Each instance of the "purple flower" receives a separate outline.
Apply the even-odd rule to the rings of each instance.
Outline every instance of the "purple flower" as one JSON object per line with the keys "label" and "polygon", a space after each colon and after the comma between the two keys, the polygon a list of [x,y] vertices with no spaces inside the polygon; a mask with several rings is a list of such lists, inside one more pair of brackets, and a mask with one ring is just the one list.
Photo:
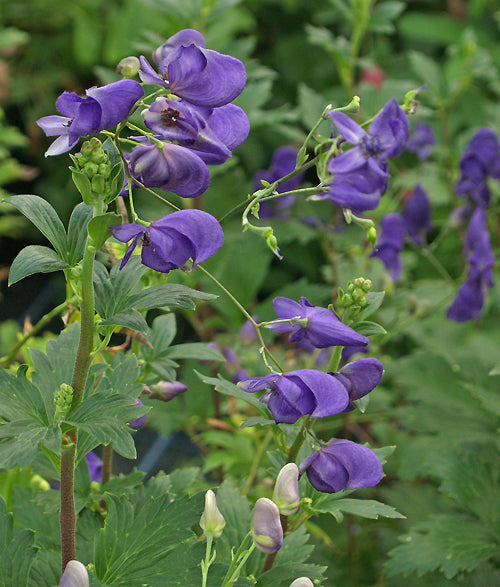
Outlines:
{"label": "purple flower", "polygon": [[187,29],[170,38],[165,44],[154,52],[153,57],[159,68],[159,74],[154,70],[144,57],[140,58],[141,64],[140,77],[145,84],[158,84],[168,89],[172,93],[185,100],[199,106],[205,106],[213,108],[222,106],[234,100],[242,91],[246,82],[246,74],[244,65],[238,59],[205,48],[205,42],[203,36],[195,31]]}
{"label": "purple flower", "polygon": [[271,554],[279,550],[283,543],[283,531],[280,519],[280,514],[278,508],[274,502],[266,498],[261,498],[257,500],[252,513],[251,526],[252,537],[255,545],[258,549],[267,554]]}
{"label": "purple flower", "polygon": [[249,124],[247,116],[242,109],[237,106],[230,104],[214,109],[195,106],[183,100],[174,101],[159,96],[149,109],[142,112],[146,126],[157,133],[159,139],[164,140],[176,141],[179,145],[195,150],[199,156],[208,164],[221,164],[231,157],[231,150],[237,147],[247,138],[249,131]]}
{"label": "purple flower", "polygon": [[158,399],[166,402],[170,401],[177,396],[187,391],[188,387],[180,382],[176,381],[172,382],[162,380],[158,383],[144,389],[142,393],[153,399]]}
{"label": "purple flower", "polygon": [[83,135],[95,135],[102,131],[113,127],[125,120],[135,102],[144,95],[141,85],[133,80],[121,80],[102,87],[92,87],[86,91],[87,98],[82,98],[75,93],[63,92],[56,102],[57,109],[63,116],[54,115],[41,118],[36,122],[47,136],[58,136],[46,152],[45,156],[59,155],[71,150]]}
{"label": "purple flower", "polygon": [[416,123],[414,129],[413,133],[408,140],[406,144],[406,150],[417,153],[418,159],[422,161],[428,159],[430,152],[430,147],[436,144],[436,139],[433,130],[429,125],[422,123]]}
{"label": "purple flower", "polygon": [[349,403],[349,396],[347,390],[337,379],[323,372],[310,369],[302,369],[283,374],[271,374],[264,377],[255,377],[239,383],[240,387],[245,391],[251,393],[264,390],[270,390],[260,398],[261,403],[267,403],[276,423],[294,424],[301,416],[308,415],[314,418],[322,418],[343,412]]}
{"label": "purple flower", "polygon": [[344,490],[351,490],[375,486],[381,480],[383,473],[382,466],[379,459],[375,453],[366,447],[347,440],[331,439],[328,444],[304,460],[300,466],[301,475],[305,472],[312,486],[320,492],[335,493]]}
{"label": "purple flower", "polygon": [[241,367],[241,364],[234,350],[229,347],[225,347],[223,353],[226,360],[224,366],[227,371],[231,374],[231,381],[234,383],[248,379],[249,377],[248,373]]}
{"label": "purple flower", "polygon": [[391,99],[373,121],[368,132],[346,115],[340,112],[331,112],[329,116],[344,139],[355,147],[347,152],[340,154],[329,163],[329,170],[334,174],[346,174],[357,170],[366,164],[376,174],[386,177],[387,173],[380,167],[380,163],[384,163],[388,158],[397,156],[403,151],[407,140],[409,124],[407,116],[395,99]]}
{"label": "purple flower", "polygon": [[161,149],[155,144],[147,142],[132,149],[130,157],[130,168],[133,176],[141,182],[145,187],[157,187],[166,191],[170,191],[182,197],[197,197],[207,190],[210,180],[209,172],[205,163],[194,151],[178,145],[165,143]]}
{"label": "purple flower", "polygon": [[120,269],[126,264],[136,246],[142,243],[142,251],[141,256],[143,264],[159,272],[166,273],[185,264],[190,257],[193,261],[193,265],[201,263],[216,253],[223,244],[223,232],[217,220],[207,213],[199,210],[184,210],[179,211],[152,223],[148,228],[138,224],[126,224],[110,228],[110,232],[119,241],[125,243],[133,239],[121,263]]}
{"label": "purple flower", "polygon": [[432,229],[431,212],[431,208],[429,200],[425,191],[419,183],[413,193],[407,201],[405,208],[402,214],[410,240],[416,245],[422,245],[421,231],[427,233]]}
{"label": "purple flower", "polygon": [[[128,423],[128,427],[134,430],[137,430],[141,428],[144,424],[146,420],[146,416],[144,413],[144,415]],[[143,407],[144,405],[140,399],[137,399],[134,405],[134,407]]]}
{"label": "purple flower", "polygon": [[[253,178],[254,191],[262,188],[261,179],[271,184],[292,172],[296,166],[298,151],[290,146],[281,146],[274,152],[269,169],[258,171]],[[281,210],[285,209],[293,205],[296,197],[292,194],[275,200],[261,202],[259,212],[261,218],[272,217],[275,213],[274,208]],[[277,193],[283,193],[298,189],[303,177],[304,173],[300,173],[277,187]]]}
{"label": "purple flower", "polygon": [[381,235],[377,240],[375,250],[370,257],[380,258],[387,270],[391,272],[392,278],[395,282],[399,277],[402,270],[402,264],[399,255],[403,248],[406,229],[405,221],[402,214],[388,214],[381,222]]}
{"label": "purple flower", "polygon": [[[354,361],[344,366],[339,372],[330,374],[344,385],[349,395],[350,402],[356,401],[369,393],[379,384],[383,374],[383,366],[376,358],[367,358]],[[345,411],[351,411],[355,407],[351,405]]]}
{"label": "purple flower", "polygon": [[277,297],[273,302],[275,312],[280,319],[295,319],[302,322],[292,323],[271,324],[267,327],[278,333],[291,332],[290,342],[296,343],[305,338],[316,348],[325,348],[331,346],[355,346],[368,344],[368,339],[344,324],[328,309],[315,307],[305,297],[301,297],[300,304],[290,299],[283,297]]}
{"label": "purple flower", "polygon": [[447,318],[456,322],[463,322],[471,320],[479,320],[481,316],[482,310],[484,303],[485,286],[482,274],[477,268],[471,266],[466,280],[460,288],[458,292],[446,314]]}
{"label": "purple flower", "polygon": [[90,478],[92,482],[100,482],[102,478],[102,469],[103,461],[93,452],[91,451],[85,455],[85,458],[88,466]]}

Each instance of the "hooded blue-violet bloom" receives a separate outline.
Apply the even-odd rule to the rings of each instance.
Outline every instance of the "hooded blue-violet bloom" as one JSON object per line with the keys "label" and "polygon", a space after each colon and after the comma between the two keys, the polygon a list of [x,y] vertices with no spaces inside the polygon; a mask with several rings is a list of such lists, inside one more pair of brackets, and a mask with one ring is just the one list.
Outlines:
{"label": "hooded blue-violet bloom", "polygon": [[[137,430],[141,428],[144,424],[146,420],[146,415],[144,415],[128,423],[128,427],[134,430]],[[144,405],[140,399],[137,399],[135,405],[134,403],[134,407],[143,407]]]}
{"label": "hooded blue-violet bloom", "polygon": [[391,272],[392,279],[395,281],[400,277],[402,269],[402,264],[399,255],[403,249],[406,230],[405,220],[401,214],[394,213],[385,216],[381,222],[381,234],[376,243],[374,252],[370,256],[378,258],[382,261],[387,270]]}
{"label": "hooded blue-violet bloom", "polygon": [[87,463],[89,471],[90,478],[92,482],[100,482],[102,478],[102,469],[103,461],[93,452],[91,451],[85,455],[85,459]]}
{"label": "hooded blue-violet bloom", "polygon": [[273,299],[274,310],[280,319],[298,320],[297,323],[286,323],[270,324],[268,328],[279,333],[291,332],[290,342],[297,343],[306,338],[315,348],[324,348],[332,346],[356,346],[368,344],[368,339],[342,323],[330,310],[314,306],[305,297],[301,297],[300,304],[290,299],[283,297]]}
{"label": "hooded blue-violet bloom", "polygon": [[294,424],[301,416],[309,415],[313,418],[322,418],[343,412],[347,408],[349,401],[348,391],[339,381],[330,375],[322,372],[310,369],[303,369],[281,374],[271,374],[264,377],[255,377],[237,383],[243,390],[250,393],[265,390],[270,390],[260,398],[261,403],[266,403],[274,418],[276,423]]}
{"label": "hooded blue-violet bloom", "polygon": [[379,164],[386,162],[388,158],[397,156],[404,150],[408,135],[409,124],[407,116],[395,99],[391,99],[384,107],[382,111],[377,115],[371,124],[368,132],[346,115],[340,112],[330,112],[329,116],[344,139],[355,147],[347,152],[340,154],[329,163],[329,171],[334,174],[346,174],[358,170],[366,164],[376,174],[387,177],[387,173]]}
{"label": "hooded blue-violet bloom", "polygon": [[193,266],[204,261],[216,253],[223,244],[223,232],[217,220],[208,213],[198,210],[181,210],[154,222],[147,228],[138,224],[126,224],[113,227],[109,230],[117,240],[124,243],[132,241],[121,263],[120,269],[126,264],[137,244],[142,244],[141,260],[144,265],[162,273],[167,273],[174,269],[179,269],[191,258],[193,262]]}
{"label": "hooded blue-violet bloom", "polygon": [[[356,401],[369,393],[379,384],[383,374],[383,366],[376,358],[367,358],[353,361],[344,366],[339,372],[330,374],[344,385],[349,395],[350,402]],[[355,408],[350,404],[345,411],[350,411]]]}
{"label": "hooded blue-violet bloom", "polygon": [[460,162],[461,175],[456,187],[456,192],[459,197],[467,198],[475,206],[488,207],[491,198],[490,191],[486,181],[489,177],[500,180],[500,147],[497,136],[493,130],[488,128],[484,128],[477,131],[466,147]]}
{"label": "hooded blue-violet bloom", "polygon": [[208,164],[222,164],[231,156],[231,150],[242,144],[249,134],[249,121],[243,110],[236,105],[230,104],[214,109],[195,106],[183,100],[174,101],[160,96],[150,107],[142,112],[145,124],[149,128],[155,132],[158,139],[175,141],[180,145],[196,151],[198,155]]}
{"label": "hooded blue-violet bloom", "polygon": [[278,551],[281,547],[283,543],[283,531],[280,519],[280,513],[278,508],[274,502],[266,498],[259,498],[255,504],[251,520],[251,531],[253,540],[256,548],[267,554],[271,554]]}
{"label": "hooded blue-violet bloom", "polygon": [[86,567],[81,562],[74,560],[70,560],[67,564],[63,574],[60,580],[59,587],[89,587],[89,579]]}
{"label": "hooded blue-violet bloom", "polygon": [[207,49],[203,36],[197,31],[190,29],[186,29],[169,38],[163,45],[154,52],[153,58],[159,69],[159,74],[154,70],[144,57],[140,57],[141,67],[139,74],[145,84],[161,85],[177,96],[195,105],[216,108],[232,102],[242,91],[246,82],[246,73],[244,65],[236,58]]}
{"label": "hooded blue-violet bloom", "polygon": [[478,206],[472,216],[467,232],[464,247],[464,255],[470,267],[466,280],[460,289],[447,312],[447,317],[453,321],[462,322],[480,318],[484,302],[485,293],[494,286],[492,269],[495,261],[491,245],[484,208]]}
{"label": "hooded blue-violet bloom", "polygon": [[351,490],[376,486],[381,480],[383,473],[381,462],[375,453],[366,447],[347,440],[337,439],[331,439],[328,444],[305,459],[300,466],[301,475],[305,472],[311,485],[320,492],[335,493],[344,490]]}
{"label": "hooded blue-violet bloom", "polygon": [[406,150],[417,154],[418,159],[422,161],[428,159],[431,147],[436,144],[436,139],[433,130],[429,125],[422,123],[416,123],[412,134],[408,139],[406,146]]}
{"label": "hooded blue-violet bloom", "polygon": [[37,125],[44,131],[47,136],[58,136],[46,152],[45,156],[58,155],[70,151],[84,135],[95,135],[104,130],[112,128],[126,119],[135,102],[143,96],[144,92],[140,84],[132,80],[121,80],[102,87],[93,87],[85,91],[87,98],[82,98],[75,93],[64,92],[57,100],[56,105],[57,109],[63,116],[54,115],[41,118],[37,121]]}
{"label": "hooded blue-violet bloom", "polygon": [[279,472],[274,488],[272,500],[277,506],[281,515],[289,516],[297,512],[300,503],[299,486],[298,488],[299,471],[296,463],[287,463]]}
{"label": "hooded blue-violet bloom", "polygon": [[404,211],[402,213],[410,241],[417,245],[423,245],[423,240],[421,234],[423,233],[427,234],[433,227],[431,217],[431,206],[429,200],[425,191],[421,185],[417,184],[412,195],[407,199]]}

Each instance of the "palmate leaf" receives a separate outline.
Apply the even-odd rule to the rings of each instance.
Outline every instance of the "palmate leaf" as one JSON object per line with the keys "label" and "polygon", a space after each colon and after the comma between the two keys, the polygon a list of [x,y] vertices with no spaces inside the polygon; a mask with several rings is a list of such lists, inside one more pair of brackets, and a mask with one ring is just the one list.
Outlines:
{"label": "palmate leaf", "polygon": [[153,322],[149,338],[152,348],[141,347],[141,356],[148,362],[152,362],[157,359],[165,356],[176,334],[176,319],[174,313],[159,315]]}
{"label": "palmate leaf", "polygon": [[178,579],[183,569],[171,564],[169,554],[175,548],[186,544],[194,535],[190,527],[197,523],[203,510],[203,496],[200,494],[192,499],[184,498],[173,500],[169,494],[134,504],[126,498],[111,498],[107,499],[108,511],[105,527],[96,534],[94,549],[95,572],[99,580],[108,586],[121,585],[128,587],[141,587],[145,584],[150,585],[169,585],[174,584],[166,574],[169,567],[175,570],[174,578]]}
{"label": "palmate leaf", "polygon": [[31,530],[20,530],[14,531],[12,514],[6,512],[6,504],[0,496],[0,587],[23,587],[27,585],[29,572],[35,556],[38,549],[34,545],[34,532]]}
{"label": "palmate leaf", "polygon": [[471,571],[484,561],[500,553],[500,544],[493,534],[485,527],[467,515],[438,514],[413,527],[408,534],[400,538],[403,544],[393,549],[389,554],[390,558],[386,566],[387,575],[391,577],[399,575],[407,576],[415,572],[420,576],[430,571],[441,570],[449,580],[461,571]]}

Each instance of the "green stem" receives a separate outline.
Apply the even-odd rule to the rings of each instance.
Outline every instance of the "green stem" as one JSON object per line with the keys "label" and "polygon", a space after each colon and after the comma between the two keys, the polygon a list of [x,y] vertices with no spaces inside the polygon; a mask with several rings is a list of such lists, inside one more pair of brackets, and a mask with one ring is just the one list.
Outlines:
{"label": "green stem", "polygon": [[307,423],[309,418],[307,415],[304,420],[303,427],[299,432],[294,442],[290,448],[288,455],[287,462],[295,463],[300,449],[306,437],[307,431]]}
{"label": "green stem", "polygon": [[64,439],[61,451],[60,495],[60,500],[61,504],[60,515],[61,553],[62,563],[62,573],[68,562],[75,559],[75,540],[76,514],[74,498],[74,472],[77,437],[77,430],[73,429],[68,433]]}
{"label": "green stem", "polygon": [[[255,548],[253,541],[247,550],[247,545],[251,537],[250,531],[244,538],[232,560],[221,587],[231,587],[237,579],[242,566],[246,561]],[[235,575],[238,571],[238,575]],[[243,555],[245,551],[247,552]]]}
{"label": "green stem", "polygon": [[206,587],[208,575],[208,571],[212,561],[211,558],[211,551],[213,540],[213,534],[208,532],[207,537],[206,550],[205,559],[202,563],[202,587]]}
{"label": "green stem", "polygon": [[336,346],[333,353],[329,363],[327,371],[335,373],[337,370],[341,360],[342,353],[343,347],[341,346]]}

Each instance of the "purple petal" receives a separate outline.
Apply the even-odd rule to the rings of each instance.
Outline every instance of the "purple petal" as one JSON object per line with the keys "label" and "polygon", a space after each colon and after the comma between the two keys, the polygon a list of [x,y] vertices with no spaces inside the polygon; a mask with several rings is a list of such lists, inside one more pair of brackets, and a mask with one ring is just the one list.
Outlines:
{"label": "purple petal", "polygon": [[65,116],[73,119],[77,115],[78,111],[80,105],[85,99],[79,96],[74,92],[63,92],[58,98],[56,102],[56,107],[59,112]]}
{"label": "purple petal", "polygon": [[354,489],[371,487],[379,483],[382,477],[383,473],[381,462],[375,453],[366,447],[347,440],[340,440],[332,439],[327,446],[323,449],[324,453],[334,458],[347,470],[349,477],[345,489]]}
{"label": "purple petal", "polygon": [[80,103],[77,113],[71,123],[69,130],[70,141],[74,141],[85,135],[92,135],[96,134],[100,131],[101,109],[98,103],[91,98],[88,98]]}
{"label": "purple petal", "polygon": [[124,79],[107,85],[86,90],[86,94],[97,102],[101,109],[101,117],[99,126],[99,130],[103,130],[111,128],[117,125],[126,119],[130,111],[136,102],[144,95],[144,91],[139,83],[130,79]]}
{"label": "purple petal", "polygon": [[404,149],[408,138],[409,128],[409,122],[406,114],[399,105],[395,99],[391,99],[384,107],[378,116],[374,120],[370,126],[370,134],[377,136],[383,144],[385,151],[383,158],[384,160],[390,157],[394,157],[401,153]]}
{"label": "purple petal", "polygon": [[376,358],[366,358],[357,360],[350,363],[340,370],[340,374],[346,377],[350,383],[349,396],[351,402],[364,396],[370,392],[379,384],[383,374],[383,366]]}
{"label": "purple petal", "polygon": [[309,481],[314,488],[321,492],[330,493],[334,493],[345,489],[349,480],[349,475],[347,469],[339,461],[331,458],[323,452],[324,449],[312,455],[316,457],[308,467],[303,462],[300,468],[305,470]]}
{"label": "purple petal", "polygon": [[332,112],[328,114],[342,136],[348,143],[355,145],[367,134],[362,127],[345,114],[340,112]]}
{"label": "purple petal", "polygon": [[218,138],[218,139],[224,143],[229,150],[233,150],[242,144],[246,139],[249,133],[250,127],[247,115],[241,108],[233,104],[228,104],[219,108],[215,108],[207,120],[208,125]]}
{"label": "purple petal", "polygon": [[143,83],[151,85],[161,85],[164,87],[168,87],[168,85],[165,81],[154,69],[149,63],[144,56],[140,56],[139,61],[140,59],[141,68],[138,72],[139,76]]}
{"label": "purple petal", "polygon": [[103,461],[93,452],[91,451],[85,455],[85,459],[87,463],[89,471],[90,478],[92,482],[100,482],[102,477],[102,469]]}
{"label": "purple petal", "polygon": [[143,263],[150,267],[150,263],[155,263],[157,267],[151,267],[159,271],[161,270],[156,268],[161,265],[163,267],[162,272],[166,272],[175,268],[179,268],[195,255],[195,250],[192,242],[188,237],[172,229],[160,229],[153,223],[151,227],[150,236],[150,242],[149,246],[143,245]]}
{"label": "purple petal", "polygon": [[330,346],[359,346],[368,344],[368,339],[355,331],[341,322],[330,310],[322,308],[315,308],[308,311],[306,317],[310,319],[306,328],[308,340],[317,348],[326,348]]}
{"label": "purple petal", "polygon": [[267,554],[271,554],[279,550],[283,543],[283,531],[280,519],[280,514],[277,506],[270,499],[264,498],[259,498],[256,503],[252,513],[251,526],[252,536],[256,547],[263,552]]}
{"label": "purple petal", "polygon": [[363,153],[362,149],[358,147],[355,147],[348,151],[340,154],[331,160],[328,165],[328,170],[335,175],[339,173],[351,173],[357,170],[365,164],[368,158]]}
{"label": "purple petal", "polygon": [[274,383],[280,376],[277,374],[271,374],[264,377],[256,377],[248,379],[244,381],[240,381],[237,385],[241,388],[246,392],[253,393],[267,389],[270,389]]}
{"label": "purple petal", "polygon": [[309,389],[314,397],[316,405],[314,409],[309,414],[314,418],[322,418],[343,412],[349,403],[349,395],[343,385],[337,380],[326,373],[310,369],[305,369],[287,373],[287,379],[295,382],[297,378]]}
{"label": "purple petal", "polygon": [[79,137],[74,140],[70,140],[69,134],[58,137],[46,151],[45,156],[55,156],[69,151],[78,143]]}
{"label": "purple petal", "polygon": [[176,48],[181,45],[187,46],[193,44],[204,49],[206,46],[205,40],[202,34],[195,30],[191,29],[184,29],[169,38],[166,42],[153,52],[153,60],[158,65]]}
{"label": "purple petal", "polygon": [[35,122],[44,132],[46,136],[56,136],[65,135],[69,134],[69,124],[71,121],[71,119],[66,117],[56,115],[52,115],[41,118]]}
{"label": "purple petal", "polygon": [[125,224],[114,226],[109,229],[114,238],[119,241],[123,243],[127,243],[133,238],[146,232],[147,230],[144,226],[137,224],[131,223],[129,224]]}

